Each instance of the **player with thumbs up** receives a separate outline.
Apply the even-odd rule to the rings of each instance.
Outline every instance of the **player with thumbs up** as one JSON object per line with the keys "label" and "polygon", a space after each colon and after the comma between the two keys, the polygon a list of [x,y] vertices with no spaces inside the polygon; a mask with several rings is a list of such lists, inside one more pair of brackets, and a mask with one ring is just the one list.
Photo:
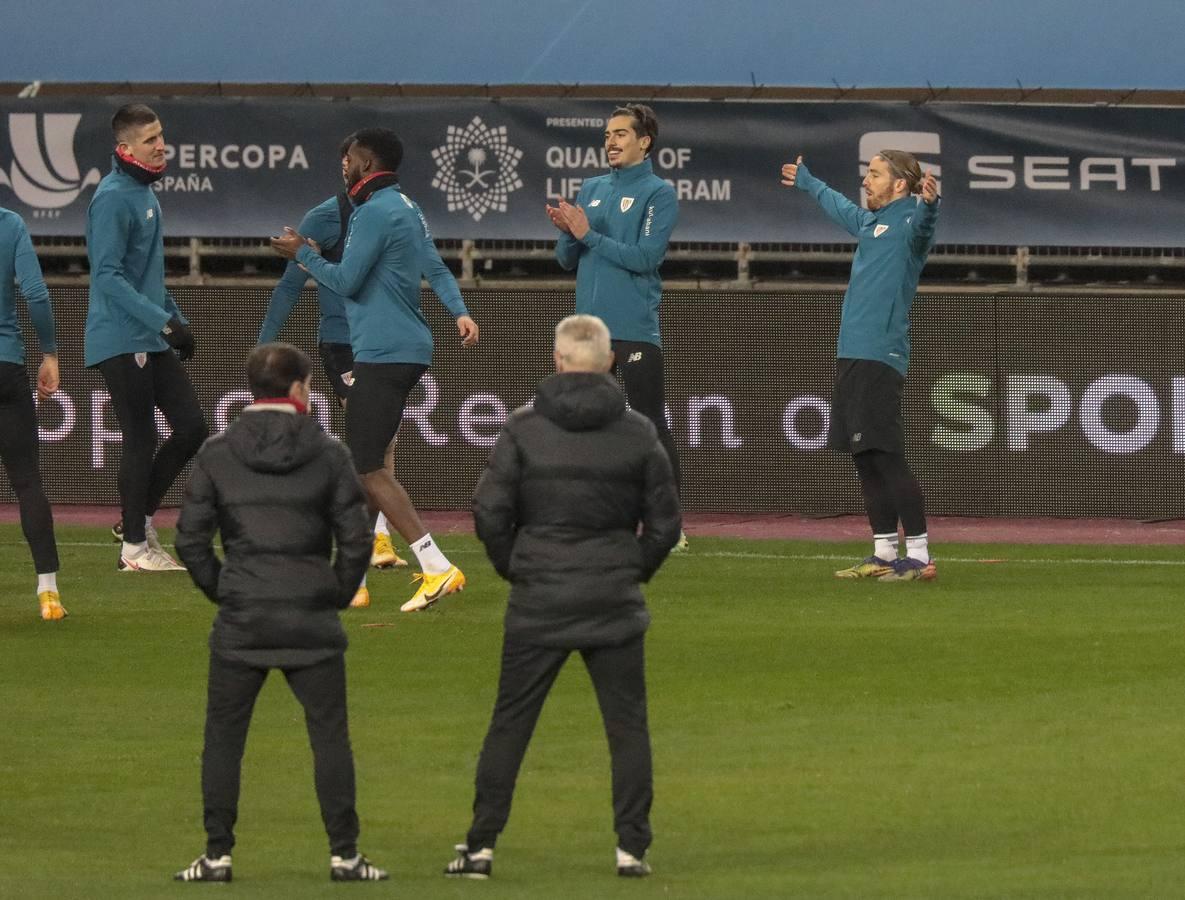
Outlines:
{"label": "player with thumbs up", "polygon": [[[873,555],[835,574],[841,578],[875,578],[888,581],[933,580],[937,569],[929,554],[923,492],[905,457],[901,405],[909,356],[909,314],[921,273],[933,243],[940,202],[937,181],[928,170],[924,175],[915,157],[900,150],[883,150],[872,158],[862,185],[867,207],[858,206],[812,174],[801,156],[781,167],[782,185],[809,193],[827,216],[858,240],[842,310],[828,436],[828,448],[853,456],[874,538]],[[906,555],[898,557],[898,523],[906,534]]]}

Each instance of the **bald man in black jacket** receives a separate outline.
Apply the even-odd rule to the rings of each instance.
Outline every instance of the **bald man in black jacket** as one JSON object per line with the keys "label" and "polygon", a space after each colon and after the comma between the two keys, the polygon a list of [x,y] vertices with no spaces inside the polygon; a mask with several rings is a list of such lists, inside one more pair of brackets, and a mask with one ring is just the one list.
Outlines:
{"label": "bald man in black jacket", "polygon": [[579,651],[590,674],[604,720],[611,756],[618,875],[636,877],[651,872],[643,857],[651,842],[652,769],[646,705],[643,640],[650,620],[639,585],[650,580],[680,537],[681,515],[672,465],[651,421],[627,408],[624,395],[608,373],[612,360],[607,327],[595,316],[575,315],[557,325],[555,351],[556,374],[540,383],[534,405],[516,410],[499,437],[473,498],[476,530],[497,572],[511,582],[497,700],[478,764],[473,823],[446,876],[489,878],[496,839],[507,821],[518,770],[546,696],[571,651]]}

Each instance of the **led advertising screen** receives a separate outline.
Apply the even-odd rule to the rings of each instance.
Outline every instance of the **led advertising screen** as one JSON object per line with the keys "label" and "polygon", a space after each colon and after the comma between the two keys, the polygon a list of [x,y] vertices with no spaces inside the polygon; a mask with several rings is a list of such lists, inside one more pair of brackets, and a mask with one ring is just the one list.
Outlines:
{"label": "led advertising screen", "polygon": [[[1185,300],[1179,297],[926,293],[913,304],[912,353],[904,406],[909,455],[933,513],[951,515],[1185,517]],[[684,506],[690,511],[833,514],[861,512],[862,505],[851,461],[824,448],[842,293],[837,292],[667,291],[662,304],[668,414],[682,458]],[[464,509],[505,416],[532,398],[535,383],[550,373],[554,323],[574,310],[571,290],[466,290],[466,303],[482,329],[479,347],[464,350],[446,310],[426,291],[422,303],[437,342],[434,365],[410,399],[398,439],[397,472],[417,505],[426,509]],[[81,367],[86,290],[79,286],[52,289],[60,343],[62,391],[39,407],[43,475],[54,503],[116,503],[120,436],[101,377]],[[186,365],[213,430],[221,430],[247,401],[242,363],[255,341],[270,292],[264,288],[178,287],[173,292],[197,335],[197,356]],[[344,423],[316,357],[316,300],[307,290],[281,335],[314,357],[314,412],[328,431],[341,437]],[[13,500],[7,480],[0,477],[0,500]],[[184,476],[165,500],[179,503]],[[30,372],[38,355],[30,339]]]}

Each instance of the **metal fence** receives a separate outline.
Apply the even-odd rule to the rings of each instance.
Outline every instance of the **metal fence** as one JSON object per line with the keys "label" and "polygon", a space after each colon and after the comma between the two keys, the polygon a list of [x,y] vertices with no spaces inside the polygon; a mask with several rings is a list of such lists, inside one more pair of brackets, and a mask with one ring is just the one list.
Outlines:
{"label": "metal fence", "polygon": [[[1009,289],[1179,289],[1185,285],[1185,248],[1052,247],[940,245],[933,250],[923,276],[923,286],[957,286],[970,291]],[[673,242],[662,270],[667,286],[674,289],[747,289],[844,284],[854,250],[851,244],[695,243]],[[263,238],[166,238],[166,261],[169,281],[177,285],[263,286],[272,284],[284,267]],[[437,241],[441,254],[463,286],[525,286],[552,287],[572,282],[555,264],[553,243],[527,240]],[[85,242],[81,238],[40,237],[33,240],[49,282],[62,285],[87,283],[88,271]]]}

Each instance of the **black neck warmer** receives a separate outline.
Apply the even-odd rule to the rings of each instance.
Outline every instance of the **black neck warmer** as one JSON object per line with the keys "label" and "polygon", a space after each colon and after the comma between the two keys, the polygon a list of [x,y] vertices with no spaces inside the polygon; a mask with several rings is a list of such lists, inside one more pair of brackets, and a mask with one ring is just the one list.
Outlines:
{"label": "black neck warmer", "polygon": [[162,165],[158,168],[151,168],[139,162],[129,155],[123,154],[116,150],[113,157],[117,166],[124,172],[140,183],[147,186],[157,181],[163,176],[166,166]]}
{"label": "black neck warmer", "polygon": [[359,205],[365,202],[372,194],[381,189],[398,184],[398,177],[396,173],[387,171],[379,171],[372,174],[360,180],[350,188],[349,193],[350,198],[355,205]]}

